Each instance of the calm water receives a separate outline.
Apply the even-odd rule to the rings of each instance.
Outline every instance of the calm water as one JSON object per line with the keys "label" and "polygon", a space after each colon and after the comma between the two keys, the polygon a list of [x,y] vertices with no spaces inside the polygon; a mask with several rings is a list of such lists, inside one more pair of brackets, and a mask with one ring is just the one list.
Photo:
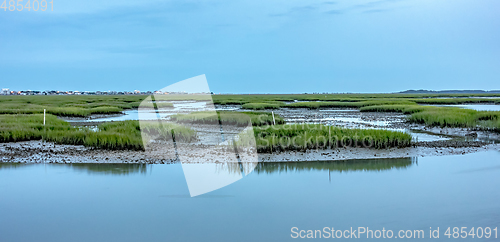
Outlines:
{"label": "calm water", "polygon": [[0,164],[0,241],[204,241],[293,241],[290,228],[309,229],[322,229],[327,226],[342,229],[364,226],[374,229],[408,230],[423,229],[427,239],[429,227],[440,227],[441,239],[445,228],[451,226],[482,227],[500,227],[500,153],[494,151],[461,156],[432,157],[415,159],[402,159],[337,162],[285,163],[259,164],[254,172],[236,183],[207,194],[191,198],[180,165],[106,165],[102,164],[68,165],[22,165]]}
{"label": "calm water", "polygon": [[437,105],[435,106],[453,107],[457,107],[469,109],[473,109],[479,111],[500,111],[500,105],[471,105],[465,104],[467,105]]}

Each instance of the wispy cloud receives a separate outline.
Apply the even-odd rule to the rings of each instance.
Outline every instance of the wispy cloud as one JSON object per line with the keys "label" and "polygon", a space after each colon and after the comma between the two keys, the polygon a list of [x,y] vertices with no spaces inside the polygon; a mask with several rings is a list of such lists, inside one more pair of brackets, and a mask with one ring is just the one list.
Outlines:
{"label": "wispy cloud", "polygon": [[341,9],[337,9],[325,11],[324,13],[327,14],[335,15],[342,14],[359,10],[362,10],[362,13],[375,13],[386,12],[392,10],[391,5],[397,2],[401,2],[406,0],[378,0],[376,1],[372,1],[344,7],[346,8]]}

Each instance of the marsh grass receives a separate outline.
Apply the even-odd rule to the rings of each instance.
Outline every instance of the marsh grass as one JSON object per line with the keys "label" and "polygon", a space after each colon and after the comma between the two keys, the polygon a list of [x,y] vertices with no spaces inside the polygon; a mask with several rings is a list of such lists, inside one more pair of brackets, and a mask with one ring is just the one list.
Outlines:
{"label": "marsh grass", "polygon": [[45,108],[47,113],[59,116],[78,117],[87,117],[94,114],[114,114],[122,112],[125,109],[137,108],[145,96],[136,95],[124,96],[126,95],[114,96],[72,96],[55,95],[51,96],[0,96],[0,114],[33,114],[42,113]]}
{"label": "marsh grass", "polygon": [[[250,121],[253,126],[257,126],[268,125],[273,124],[272,114],[264,112],[235,112],[223,111],[211,112],[204,111],[200,112],[195,112],[188,114],[180,114],[172,115],[171,118],[174,121],[181,123],[189,123],[212,124],[219,124],[219,122],[223,124],[242,126],[246,126],[250,124]],[[285,122],[283,118],[275,114],[275,120],[276,124],[284,124]]]}
{"label": "marsh grass", "polygon": [[[307,124],[294,124],[278,125],[274,126],[268,125],[261,127],[254,127],[253,130],[258,152],[290,151],[288,150],[304,151],[312,149],[321,149],[349,147],[359,147],[380,149],[396,147],[400,148],[410,146],[412,141],[412,136],[407,133],[395,131],[368,129],[350,129],[330,126],[326,126],[321,124]],[[244,140],[236,142],[238,146],[246,144],[238,144],[238,142],[242,143],[246,141]]]}
{"label": "marsh grass", "polygon": [[415,105],[381,105],[377,106],[362,107],[359,111],[366,112],[398,112],[411,115],[407,119],[412,122],[424,124],[429,126],[452,127],[470,128],[489,129],[500,131],[500,112],[494,111],[478,111],[469,109],[454,107],[439,107]]}
{"label": "marsh grass", "polygon": [[173,103],[165,102],[156,102],[157,107],[160,108],[172,108],[174,107]]}
{"label": "marsh grass", "polygon": [[395,100],[391,99],[389,100],[376,100],[356,102],[300,102],[292,103],[285,106],[288,108],[306,108],[310,109],[327,108],[359,108],[368,106],[396,104],[401,105],[412,105],[416,103],[410,101],[402,100]]}
{"label": "marsh grass", "polygon": [[[68,123],[52,115],[46,115],[46,126],[43,126],[43,115],[37,114],[32,115],[0,115],[0,142],[12,142],[34,140],[40,140],[42,139],[60,144],[81,145],[89,147],[117,150],[144,150],[140,126],[138,121],[129,121],[111,122],[102,124],[97,127],[98,131],[94,131],[84,127],[73,127]],[[183,126],[172,124],[168,127],[155,125],[152,124],[145,127],[146,133],[153,134],[158,134],[158,139],[168,140],[172,140],[172,129],[175,133],[176,141],[189,142],[196,140],[196,133],[195,131]]]}
{"label": "marsh grass", "polygon": [[242,105],[242,108],[245,109],[259,110],[270,109],[278,109],[286,105],[284,102],[278,102],[274,101],[276,102],[255,103],[247,103]]}
{"label": "marsh grass", "polygon": [[446,105],[450,105],[469,104],[486,104],[488,103],[493,104],[499,102],[500,102],[500,99],[492,99],[470,98],[432,98],[430,99],[411,99],[411,101],[413,101],[419,104],[425,104]]}

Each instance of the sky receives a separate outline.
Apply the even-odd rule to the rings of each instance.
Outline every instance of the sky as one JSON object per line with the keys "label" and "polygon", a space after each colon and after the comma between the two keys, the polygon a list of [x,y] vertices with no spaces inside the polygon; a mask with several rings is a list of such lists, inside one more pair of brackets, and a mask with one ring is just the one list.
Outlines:
{"label": "sky", "polygon": [[15,90],[76,90],[80,91],[133,90],[156,90],[192,77],[205,74],[211,91],[218,93],[283,93],[326,92],[335,93],[352,92],[356,93],[395,92],[410,89],[475,89],[494,90],[500,87],[500,0],[350,0],[346,1],[312,0],[279,0],[271,1],[237,0],[226,1],[216,0],[197,1],[189,0],[53,0],[53,11],[6,11],[0,8],[0,87]]}

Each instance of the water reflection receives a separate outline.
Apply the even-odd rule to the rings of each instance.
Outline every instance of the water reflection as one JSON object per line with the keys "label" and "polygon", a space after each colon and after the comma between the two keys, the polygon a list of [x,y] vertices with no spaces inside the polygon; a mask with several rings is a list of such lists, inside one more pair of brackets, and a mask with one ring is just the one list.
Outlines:
{"label": "water reflection", "polygon": [[[358,171],[371,172],[377,172],[395,169],[406,169],[415,164],[418,165],[418,158],[413,158],[372,159],[362,160],[332,161],[289,162],[261,162],[256,165],[254,172],[259,174],[285,173],[290,172],[315,171],[356,172]],[[65,166],[73,169],[77,171],[85,171],[89,174],[120,175],[124,175],[136,173],[145,174],[152,170],[153,164],[103,164],[81,163],[79,164],[45,164],[49,166]],[[250,169],[245,166],[255,166],[255,164],[239,163],[215,163],[213,171],[214,175],[243,174],[248,175],[249,172],[243,172]],[[0,169],[15,169],[37,164],[13,163],[0,163]],[[205,166],[208,164],[188,164],[192,166]]]}
{"label": "water reflection", "polygon": [[[134,173],[148,174],[147,173],[149,167],[150,170],[152,165],[144,164],[96,164],[83,163],[79,164],[69,164],[69,166],[75,170],[80,171],[87,171],[87,173],[92,174],[117,175],[126,175]],[[64,165],[62,164],[55,164],[58,165]]]}
{"label": "water reflection", "polygon": [[[76,171],[85,172],[89,174],[118,175],[125,175],[137,173],[146,175],[148,171],[152,171],[152,164],[106,164],[84,163],[80,163],[76,164],[42,164],[48,166],[57,167],[71,168]],[[41,164],[19,163],[0,163],[0,170],[24,168],[31,166],[41,165]]]}
{"label": "water reflection", "polygon": [[259,163],[255,169],[255,172],[259,174],[264,173],[268,174],[275,173],[297,172],[306,171],[333,171],[342,173],[343,172],[351,172],[362,171],[369,172],[376,171],[376,172],[395,169],[406,169],[414,164],[418,164],[418,158],[398,158],[396,159],[379,159],[359,160],[337,161],[326,161],[304,162],[289,162],[271,163],[269,162]]}
{"label": "water reflection", "polygon": [[30,164],[22,163],[4,163],[0,162],[0,170],[5,169],[11,169],[22,168]]}
{"label": "water reflection", "polygon": [[[418,165],[418,158],[414,157],[415,158],[402,158],[380,159],[353,160],[341,161],[321,161],[299,162],[262,162],[258,163],[254,170],[257,174],[285,173],[290,172],[315,171],[333,171],[342,173],[343,172],[355,172],[359,171],[370,172],[377,172],[395,169],[406,169],[414,164]],[[217,173],[240,173],[242,169],[242,164],[234,163],[217,163]]]}

